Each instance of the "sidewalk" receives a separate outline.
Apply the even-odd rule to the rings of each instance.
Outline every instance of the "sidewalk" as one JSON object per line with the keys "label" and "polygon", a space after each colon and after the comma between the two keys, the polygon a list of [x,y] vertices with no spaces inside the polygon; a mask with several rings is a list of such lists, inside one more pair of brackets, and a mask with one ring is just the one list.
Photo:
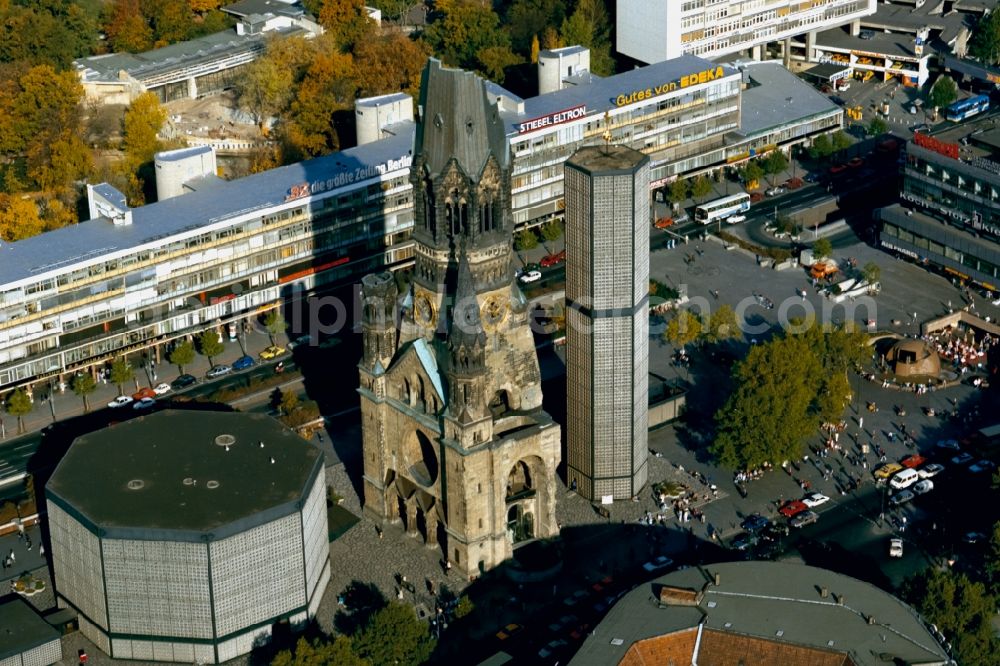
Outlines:
{"label": "sidewalk", "polygon": [[[61,393],[57,386],[47,401],[38,398],[43,385],[38,385],[35,390],[35,397],[32,411],[23,417],[24,433],[18,434],[17,418],[5,412],[0,416],[0,443],[13,440],[23,435],[38,431],[56,421],[84,414],[83,399],[74,393],[68,384]],[[134,381],[124,385],[124,395],[130,395],[140,388],[154,386],[159,383],[170,383],[180,375],[176,366],[164,362],[154,365],[149,373],[139,367],[135,368]],[[106,408],[107,403],[120,394],[113,383],[98,383],[96,390],[87,396],[91,412]],[[246,353],[259,362],[259,352],[271,344],[266,332],[253,330],[245,336]],[[229,364],[244,355],[240,340],[232,342],[225,340],[225,353],[213,359],[216,365]],[[184,368],[185,374],[190,374],[204,381],[205,373],[211,368],[207,358],[199,354],[192,363]],[[283,336],[277,343],[284,344]],[[131,409],[130,405],[120,409]]]}

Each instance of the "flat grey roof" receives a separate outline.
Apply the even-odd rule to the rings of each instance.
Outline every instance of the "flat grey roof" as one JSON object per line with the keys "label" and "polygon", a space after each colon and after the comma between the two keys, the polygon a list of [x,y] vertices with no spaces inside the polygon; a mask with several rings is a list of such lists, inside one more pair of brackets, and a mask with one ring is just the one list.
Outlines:
{"label": "flat grey roof", "polygon": [[[518,125],[524,121],[545,116],[563,110],[582,105],[587,106],[587,115],[597,115],[616,108],[615,99],[619,94],[628,94],[634,91],[654,88],[662,84],[673,82],[686,75],[716,68],[720,65],[692,55],[684,55],[677,58],[635,69],[606,78],[593,77],[589,85],[578,85],[524,100],[524,113],[502,112],[502,117],[508,122],[507,135],[518,134]],[[722,65],[726,76],[737,74],[736,70],[728,65]]]}
{"label": "flat grey roof", "polygon": [[649,157],[644,153],[623,145],[603,145],[599,146],[585,146],[578,149],[567,159],[566,166],[572,166],[593,176],[613,175],[635,171],[645,163],[649,161]]}
{"label": "flat grey roof", "polygon": [[159,152],[154,155],[155,160],[166,162],[180,161],[189,157],[212,152],[212,147],[207,146],[197,146]]}
{"label": "flat grey roof", "polygon": [[[188,534],[213,533],[217,539],[231,531],[225,527],[239,521],[250,526],[291,513],[307,492],[324,459],[320,450],[267,415],[226,412],[165,410],[112,426],[76,439],[46,485],[47,498],[109,537],[131,531],[152,538],[190,540]],[[226,448],[220,436],[231,435],[235,440]]]}
{"label": "flat grey roof", "polygon": [[[612,607],[605,619],[594,629],[571,662],[573,666],[602,666],[619,663],[634,642],[703,625],[706,629],[791,643],[816,649],[848,653],[858,666],[879,666],[885,663],[879,655],[890,654],[900,663],[947,663],[948,657],[910,607],[873,585],[824,569],[788,562],[749,561],[724,563],[672,572],[630,592]],[[659,606],[657,594],[662,585],[706,591],[697,606]],[[709,583],[716,573],[721,577],[719,587]],[[843,595],[844,603],[839,605],[832,595]],[[825,587],[831,596],[822,599],[820,590]],[[875,624],[868,624],[867,617],[875,617]]]}
{"label": "flat grey roof", "polygon": [[133,209],[131,225],[115,225],[104,219],[83,222],[11,243],[0,242],[0,286],[26,280],[75,263],[137,248],[157,240],[256,210],[277,206],[284,203],[291,187],[306,182],[325,181],[410,155],[415,125],[409,122],[408,129],[395,136],[337,153],[229,181],[224,184]]}
{"label": "flat grey roof", "polygon": [[[926,27],[940,32],[939,39],[947,44],[957,38],[963,27],[973,28],[974,18],[960,10],[967,12],[975,8],[968,5],[960,6],[957,1],[952,11],[945,14],[941,12],[941,3],[933,2],[926,2],[920,7],[902,4],[878,3],[876,13],[860,18],[861,27],[915,32]],[[996,5],[992,1],[989,6]]]}
{"label": "flat grey roof", "polygon": [[14,597],[0,604],[0,662],[52,641],[59,641],[60,633],[39,615],[21,597]]}
{"label": "flat grey roof", "polygon": [[244,17],[254,14],[263,15],[269,14],[294,17],[304,16],[305,10],[299,3],[287,3],[280,0],[240,0],[237,2],[220,7],[221,11],[237,16]]}
{"label": "flat grey roof", "polygon": [[816,115],[838,111],[839,107],[827,97],[776,62],[750,62],[741,64],[754,84],[743,89],[739,129],[735,132],[742,136],[749,136],[771,128]]}
{"label": "flat grey roof", "polygon": [[849,74],[851,68],[843,64],[829,63],[825,63],[815,65],[802,73],[822,80],[829,81],[832,77],[843,74]]}
{"label": "flat grey roof", "polygon": [[98,194],[109,202],[122,210],[128,210],[126,197],[123,193],[113,186],[105,182],[92,187],[93,191]]}
{"label": "flat grey roof", "polygon": [[405,100],[412,97],[406,93],[398,92],[388,94],[364,98],[355,100],[357,106],[372,107]]}
{"label": "flat grey roof", "polygon": [[932,52],[929,48],[925,48],[922,56],[916,56],[914,49],[913,36],[906,34],[889,34],[875,31],[873,38],[866,40],[851,35],[845,30],[841,28],[834,28],[826,31],[819,32],[816,38],[816,43],[818,48],[829,47],[886,55],[896,55],[914,58],[930,57]]}

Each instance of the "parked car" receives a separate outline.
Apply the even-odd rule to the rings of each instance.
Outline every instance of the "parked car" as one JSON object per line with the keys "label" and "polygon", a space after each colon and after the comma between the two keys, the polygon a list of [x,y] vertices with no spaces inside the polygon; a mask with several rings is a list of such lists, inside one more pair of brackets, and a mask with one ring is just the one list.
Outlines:
{"label": "parked car", "polygon": [[145,387],[132,394],[132,399],[137,401],[146,398],[152,398],[156,396],[154,389],[147,387]]}
{"label": "parked car", "polygon": [[904,457],[900,462],[901,465],[906,468],[918,468],[926,462],[926,458],[918,454],[914,454]]}
{"label": "parked car", "polygon": [[658,556],[653,560],[643,564],[643,569],[648,572],[654,572],[668,568],[673,564],[673,560],[666,556]]}
{"label": "parked car", "polygon": [[568,607],[574,606],[587,597],[587,592],[579,590],[572,595],[563,599],[563,604]]}
{"label": "parked car", "polygon": [[847,166],[851,168],[859,168],[864,165],[865,161],[862,157],[855,157],[847,162]]}
{"label": "parked car", "polygon": [[921,479],[928,479],[935,476],[944,470],[944,466],[937,463],[931,463],[918,470],[918,474]]}
{"label": "parked car", "polygon": [[119,395],[107,404],[108,407],[113,409],[122,407],[132,403],[134,400],[132,397],[124,395]]}
{"label": "parked car", "polygon": [[903,542],[901,538],[891,538],[890,541],[889,553],[890,557],[894,557],[901,558],[903,555]]}
{"label": "parked car", "polygon": [[944,449],[948,449],[956,451],[960,451],[960,445],[956,440],[952,439],[944,439],[940,440],[936,443],[936,447]]}
{"label": "parked car", "polygon": [[248,355],[244,355],[233,362],[232,367],[234,371],[239,371],[247,369],[253,367],[255,363],[254,359]]}
{"label": "parked car", "polygon": [[734,538],[730,543],[731,547],[740,551],[745,551],[756,545],[760,539],[757,534],[750,532],[744,532]]}
{"label": "parked car", "polygon": [[889,499],[889,503],[894,506],[898,506],[910,501],[915,497],[914,493],[909,490],[903,490],[893,495]]}
{"label": "parked car", "polygon": [[808,506],[800,500],[792,500],[785,503],[779,510],[780,513],[787,518],[792,518],[797,515],[808,510]]}
{"label": "parked car", "polygon": [[821,179],[821,175],[816,173],[808,173],[804,178],[805,181],[811,183],[818,183]]}
{"label": "parked car", "polygon": [[275,345],[271,345],[260,352],[259,356],[263,360],[271,360],[280,356],[286,352],[285,348]]}
{"label": "parked car", "polygon": [[860,39],[865,40],[871,40],[874,38],[875,34],[872,30],[861,30],[858,35]]}
{"label": "parked car", "polygon": [[953,465],[965,465],[973,461],[974,459],[972,455],[968,453],[961,453],[950,460]]}
{"label": "parked car", "polygon": [[211,379],[217,378],[232,372],[232,368],[227,365],[219,365],[212,368],[206,373],[206,377]]}
{"label": "parked car", "polygon": [[521,272],[525,272],[535,270],[540,270],[540,264],[533,262],[528,262],[523,265]]}
{"label": "parked car", "polygon": [[163,395],[171,391],[171,386],[166,383],[161,383],[152,388],[154,392],[157,396]]}
{"label": "parked car", "polygon": [[171,384],[171,386],[174,390],[178,390],[196,384],[198,380],[193,376],[189,374],[182,374],[175,379]]}
{"label": "parked car", "polygon": [[922,495],[927,493],[933,490],[934,486],[933,482],[929,479],[925,479],[920,481],[913,485],[912,490],[915,495]]}
{"label": "parked car", "polygon": [[767,518],[759,514],[751,514],[745,518],[740,524],[741,528],[748,532],[758,532],[771,524],[771,521]]}
{"label": "parked car", "polygon": [[910,129],[915,133],[927,133],[929,130],[929,126],[925,123],[921,123],[911,126]]}
{"label": "parked car", "polygon": [[737,224],[741,223],[746,222],[748,216],[740,214],[735,215],[731,215],[725,218],[725,221],[729,224]]}
{"label": "parked car", "polygon": [[538,652],[538,656],[543,659],[548,658],[564,648],[568,645],[565,640],[557,639],[550,642],[543,647]]}
{"label": "parked car", "polygon": [[658,219],[655,223],[654,226],[659,229],[664,229],[668,228],[674,224],[673,218],[667,217]]}
{"label": "parked car", "polygon": [[975,544],[986,540],[986,535],[980,532],[971,531],[965,534],[964,539],[965,542],[971,544]]}
{"label": "parked car", "polygon": [[790,526],[796,528],[800,528],[817,522],[819,518],[818,514],[810,510],[801,513],[792,518],[789,522]]}
{"label": "parked car", "polygon": [[144,410],[152,408],[155,404],[155,398],[145,397],[133,403],[133,410]]}
{"label": "parked car", "polygon": [[535,282],[541,279],[542,275],[539,270],[532,270],[530,271],[522,272],[518,278],[519,282],[526,284],[530,283]]}
{"label": "parked car", "polygon": [[558,253],[554,254],[547,255],[540,260],[541,267],[551,267],[556,265],[562,261]]}
{"label": "parked car", "polygon": [[810,508],[815,508],[824,504],[829,501],[830,498],[818,492],[814,492],[805,496],[802,500],[803,503]]}
{"label": "parked car", "polygon": [[495,634],[498,639],[502,641],[510,638],[518,634],[523,630],[523,626],[516,623],[510,623]]}
{"label": "parked car", "polygon": [[889,484],[893,489],[903,489],[907,488],[915,483],[919,480],[919,476],[916,470],[907,468],[902,470],[897,473],[890,479]]}
{"label": "parked car", "polygon": [[895,463],[886,463],[875,470],[873,474],[876,479],[887,479],[903,469],[902,465]]}
{"label": "parked car", "polygon": [[787,192],[787,188],[783,186],[779,185],[767,189],[764,193],[768,196],[777,196],[783,194]]}
{"label": "parked car", "polygon": [[975,463],[969,467],[969,471],[974,473],[989,472],[993,471],[996,467],[996,464],[989,460],[984,459]]}
{"label": "parked car", "polygon": [[838,164],[830,167],[828,172],[832,175],[837,175],[847,170],[848,169],[847,165],[842,164]]}
{"label": "parked car", "polygon": [[289,342],[288,347],[290,350],[294,350],[296,348],[304,346],[309,346],[312,339],[310,335],[306,334],[297,337]]}

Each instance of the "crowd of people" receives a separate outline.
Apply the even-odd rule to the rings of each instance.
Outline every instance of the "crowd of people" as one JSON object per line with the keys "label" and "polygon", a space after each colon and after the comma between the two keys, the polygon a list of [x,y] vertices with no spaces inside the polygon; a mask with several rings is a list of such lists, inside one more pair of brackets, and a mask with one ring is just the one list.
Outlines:
{"label": "crowd of people", "polygon": [[971,330],[966,330],[964,336],[951,326],[937,332],[923,336],[924,341],[937,351],[942,360],[947,360],[960,374],[965,374],[971,368],[979,370],[984,370],[986,366],[987,353],[996,340],[991,334],[986,333],[977,338]]}

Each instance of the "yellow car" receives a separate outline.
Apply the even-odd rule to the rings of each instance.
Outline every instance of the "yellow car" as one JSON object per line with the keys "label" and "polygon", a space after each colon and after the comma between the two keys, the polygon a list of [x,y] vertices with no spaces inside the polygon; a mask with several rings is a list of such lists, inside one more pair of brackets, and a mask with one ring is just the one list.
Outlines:
{"label": "yellow car", "polygon": [[502,629],[496,633],[496,637],[501,641],[506,640],[516,635],[522,631],[523,628],[520,624],[512,623],[507,625]]}
{"label": "yellow car", "polygon": [[876,469],[874,473],[875,478],[880,479],[887,479],[903,469],[903,466],[897,463],[887,463]]}
{"label": "yellow car", "polygon": [[262,360],[269,360],[279,357],[287,351],[283,347],[272,345],[261,351],[259,355]]}

